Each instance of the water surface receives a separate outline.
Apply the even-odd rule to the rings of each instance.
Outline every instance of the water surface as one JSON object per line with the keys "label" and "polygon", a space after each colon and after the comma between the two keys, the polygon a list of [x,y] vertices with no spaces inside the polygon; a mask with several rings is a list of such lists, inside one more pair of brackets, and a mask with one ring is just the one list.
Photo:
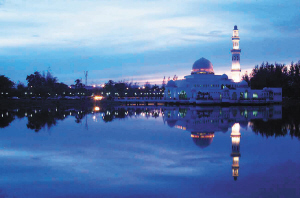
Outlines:
{"label": "water surface", "polygon": [[299,197],[300,171],[299,119],[291,111],[280,106],[232,107],[153,107],[149,106],[141,107],[130,106],[105,109],[76,110],[46,109],[34,108],[30,109],[0,110],[0,154],[1,162],[0,166],[1,174],[0,196],[7,197],[166,197]]}

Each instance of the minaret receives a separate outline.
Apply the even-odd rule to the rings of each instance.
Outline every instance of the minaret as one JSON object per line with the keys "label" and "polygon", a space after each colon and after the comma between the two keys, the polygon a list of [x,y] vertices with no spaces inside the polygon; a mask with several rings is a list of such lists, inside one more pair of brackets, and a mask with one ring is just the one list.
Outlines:
{"label": "minaret", "polygon": [[239,32],[237,27],[235,24],[233,31],[232,41],[233,43],[233,49],[231,50],[232,56],[232,67],[231,72],[233,81],[236,82],[240,82],[241,78],[240,73],[241,73],[240,64],[240,57],[241,49],[239,49],[239,40],[240,40],[239,36]]}
{"label": "minaret", "polygon": [[235,123],[232,127],[231,140],[232,138],[232,150],[231,157],[233,157],[232,170],[232,175],[234,178],[234,180],[237,180],[237,178],[239,175],[239,159],[241,155],[240,154],[240,138],[241,136],[240,131],[240,127],[239,123]]}

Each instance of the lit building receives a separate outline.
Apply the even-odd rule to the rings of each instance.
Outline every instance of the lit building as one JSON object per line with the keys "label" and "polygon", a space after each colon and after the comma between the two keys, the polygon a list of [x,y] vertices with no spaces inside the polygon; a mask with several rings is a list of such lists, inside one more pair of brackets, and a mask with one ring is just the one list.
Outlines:
{"label": "lit building", "polygon": [[239,36],[237,26],[234,26],[232,39],[233,45],[233,49],[231,50],[232,56],[232,66],[231,70],[232,76],[230,80],[226,74],[220,75],[215,75],[214,73],[213,64],[208,60],[203,57],[193,63],[191,74],[186,76],[182,80],[168,81],[164,94],[164,100],[179,101],[185,103],[194,103],[198,104],[209,103],[215,104],[222,103],[263,103],[282,102],[282,88],[265,88],[261,90],[254,90],[249,87],[247,82],[243,80],[240,82],[241,75],[240,61]]}
{"label": "lit building", "polygon": [[239,159],[241,155],[240,154],[240,138],[241,136],[240,131],[240,127],[239,123],[235,123],[232,127],[231,139],[232,141],[232,150],[231,157],[233,158],[232,169],[232,175],[234,178],[234,180],[237,180],[237,178],[239,175]]}
{"label": "lit building", "polygon": [[240,57],[241,49],[239,49],[239,40],[240,40],[239,36],[239,32],[237,26],[235,25],[234,27],[232,39],[233,45],[233,49],[231,50],[232,56],[232,67],[231,72],[232,78],[234,82],[240,82],[241,78]]}

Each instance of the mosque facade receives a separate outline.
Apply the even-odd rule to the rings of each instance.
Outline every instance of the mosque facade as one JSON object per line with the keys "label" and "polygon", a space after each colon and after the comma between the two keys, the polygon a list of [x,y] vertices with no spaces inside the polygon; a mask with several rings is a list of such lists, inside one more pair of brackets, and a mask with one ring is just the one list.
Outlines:
{"label": "mosque facade", "polygon": [[239,39],[240,41],[238,26],[234,26],[232,39],[233,45],[233,49],[231,50],[232,58],[231,72],[232,78],[230,80],[226,74],[220,75],[215,75],[214,73],[213,64],[208,60],[203,57],[193,63],[191,75],[186,76],[181,80],[172,80],[168,81],[164,94],[164,100],[174,100],[187,101],[190,103],[202,103],[206,101],[208,103],[221,103],[225,102],[232,103],[263,103],[282,102],[282,88],[269,88],[267,87],[261,90],[255,90],[250,88],[247,82],[241,79],[240,55],[241,51],[239,47]]}

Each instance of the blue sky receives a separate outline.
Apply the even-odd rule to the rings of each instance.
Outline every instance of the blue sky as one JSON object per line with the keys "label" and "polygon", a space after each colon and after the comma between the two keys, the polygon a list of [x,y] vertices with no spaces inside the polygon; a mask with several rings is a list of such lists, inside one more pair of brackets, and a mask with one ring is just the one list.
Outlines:
{"label": "blue sky", "polygon": [[194,62],[203,56],[213,62],[215,74],[230,73],[231,65],[231,52],[232,44],[231,39],[233,26],[237,24],[240,31],[241,65],[242,73],[265,61],[283,63],[287,64],[300,60],[300,26],[299,1],[259,1],[213,1],[188,0],[152,1],[131,0],[123,1],[78,1],[74,0],[54,1],[6,1],[0,0],[0,74],[5,75],[14,81],[26,82],[26,76],[36,71],[41,71],[50,69],[54,76],[57,76],[59,81],[69,84],[73,83],[76,78],[84,78],[83,71],[89,71],[88,84],[100,84],[111,79],[116,81],[125,80],[142,83],[147,80],[154,83],[160,83],[164,76],[176,76],[182,77],[189,74]]}

